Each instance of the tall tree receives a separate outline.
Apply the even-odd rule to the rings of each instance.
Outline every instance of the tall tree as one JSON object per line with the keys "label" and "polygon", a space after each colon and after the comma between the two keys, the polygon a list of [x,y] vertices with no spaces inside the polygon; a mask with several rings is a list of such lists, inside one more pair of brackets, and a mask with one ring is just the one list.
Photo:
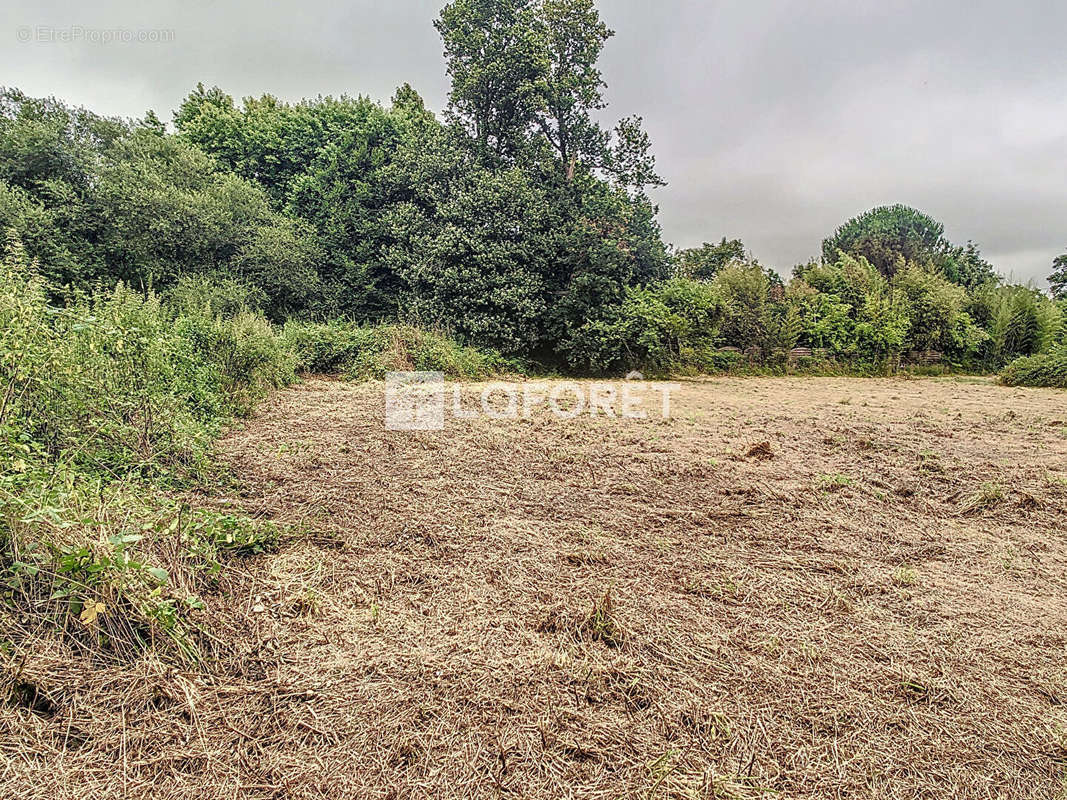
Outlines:
{"label": "tall tree", "polygon": [[985,259],[981,255],[976,245],[969,240],[963,247],[949,247],[947,252],[940,265],[942,271],[949,280],[972,289],[984,283],[997,280],[993,266]]}
{"label": "tall tree", "polygon": [[606,135],[592,118],[592,112],[605,107],[601,91],[605,84],[596,63],[605,44],[614,33],[601,20],[592,0],[544,0],[540,3],[537,24],[549,66],[538,87],[541,102],[536,122],[547,141],[556,152],[568,178],[572,178],[577,160],[585,158],[597,165],[601,162],[607,146]]}
{"label": "tall tree", "polygon": [[452,79],[450,114],[470,133],[480,154],[496,156],[535,167],[545,154],[550,156],[556,175],[571,184],[579,170],[598,171],[614,180],[618,185],[640,191],[643,187],[664,183],[655,172],[648,139],[637,116],[624,119],[611,131],[602,128],[593,114],[606,106],[601,92],[605,85],[597,64],[601,51],[613,32],[602,22],[592,0],[455,0],[444,7],[436,24],[444,42],[448,71]]}
{"label": "tall tree", "polygon": [[687,277],[706,280],[711,280],[725,266],[732,264],[755,263],[749,255],[741,239],[727,240],[725,235],[719,243],[704,242],[701,246],[678,251],[675,257],[675,262],[680,273]]}
{"label": "tall tree", "polygon": [[447,68],[452,84],[450,98],[452,117],[463,125],[476,143],[480,157],[515,158],[524,146],[538,107],[537,86],[547,70],[547,59],[535,22],[537,8],[532,0],[456,0],[444,8],[435,23],[444,43]]}
{"label": "tall tree", "polygon": [[822,244],[824,262],[835,262],[839,250],[856,257],[863,256],[889,278],[908,263],[926,264],[944,256],[946,249],[942,223],[915,209],[904,205],[893,205],[874,208],[846,222]]}

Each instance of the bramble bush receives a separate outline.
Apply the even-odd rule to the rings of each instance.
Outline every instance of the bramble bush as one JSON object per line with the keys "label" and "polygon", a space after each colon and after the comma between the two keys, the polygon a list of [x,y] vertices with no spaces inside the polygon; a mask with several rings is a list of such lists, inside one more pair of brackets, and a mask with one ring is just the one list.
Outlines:
{"label": "bramble bush", "polygon": [[50,305],[44,284],[26,258],[16,238],[11,240],[0,270],[0,378],[4,391],[0,422],[13,427],[41,447],[49,458],[69,458],[79,468],[121,477],[130,473],[150,477],[166,473],[185,473],[196,468],[220,424],[232,416],[247,413],[258,396],[292,378],[291,358],[281,339],[263,318],[247,310],[231,317],[215,316],[211,311],[171,313],[155,294],[143,295],[120,284],[112,290],[74,297],[63,307]]}
{"label": "bramble bush", "polygon": [[286,323],[283,329],[284,340],[294,355],[296,368],[300,372],[322,374],[338,374],[346,372],[369,344],[369,328],[344,320],[335,319],[324,322],[300,322],[292,320]]}
{"label": "bramble bush", "polygon": [[274,547],[280,532],[272,525],[240,516],[197,509],[178,503],[150,485],[110,480],[42,459],[25,460],[22,448],[14,468],[0,473],[0,642],[29,641],[51,628],[76,650],[111,659],[129,658],[150,647],[185,661],[199,661],[211,654],[212,638],[203,633],[200,620],[205,608],[205,597],[218,590],[227,556],[259,553]]}

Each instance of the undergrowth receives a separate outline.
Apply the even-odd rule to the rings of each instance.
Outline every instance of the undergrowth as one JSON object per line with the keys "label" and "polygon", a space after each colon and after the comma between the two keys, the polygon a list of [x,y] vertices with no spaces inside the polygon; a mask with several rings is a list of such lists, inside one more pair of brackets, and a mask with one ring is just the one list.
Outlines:
{"label": "undergrowth", "polygon": [[462,345],[443,333],[424,330],[404,324],[364,326],[341,321],[323,323],[288,322],[284,329],[284,338],[295,355],[297,370],[315,373],[339,373],[356,380],[381,379],[390,371],[440,371],[447,377],[474,380],[524,372],[524,367],[520,362],[505,357],[494,351]]}
{"label": "undergrowth", "polygon": [[48,302],[61,291],[45,284],[15,238],[10,238],[0,269],[0,638],[9,645],[52,629],[71,645],[103,656],[124,658],[151,645],[187,661],[201,659],[205,637],[196,615],[205,607],[199,595],[211,589],[227,552],[252,552],[269,547],[278,538],[275,529],[241,517],[191,509],[169,499],[164,490],[204,479],[213,471],[208,456],[211,443],[231,418],[246,414],[269,389],[293,379],[293,360],[282,339],[264,318],[249,309],[224,317],[189,293],[180,308],[123,286],[68,298],[62,306]]}

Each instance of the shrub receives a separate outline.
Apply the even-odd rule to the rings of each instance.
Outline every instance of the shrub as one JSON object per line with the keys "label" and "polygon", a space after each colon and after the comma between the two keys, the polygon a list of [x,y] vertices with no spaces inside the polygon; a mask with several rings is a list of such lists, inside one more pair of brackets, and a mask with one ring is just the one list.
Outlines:
{"label": "shrub", "polygon": [[662,283],[628,289],[622,304],[605,311],[600,318],[587,321],[573,337],[569,358],[574,363],[581,363],[594,372],[622,371],[634,368],[652,372],[710,372],[719,370],[719,359],[714,347],[723,315],[723,305],[716,290],[707,282],[685,278],[675,278]]}
{"label": "shrub", "polygon": [[370,335],[369,329],[348,321],[332,320],[324,323],[287,322],[283,330],[283,336],[287,345],[294,354],[296,369],[302,372],[319,373],[343,373],[369,345]]}
{"label": "shrub", "polygon": [[1063,312],[1049,297],[1030,287],[989,283],[976,289],[971,296],[968,312],[989,334],[980,351],[980,362],[989,367],[1000,366],[1018,357],[1033,355],[1048,349],[1063,331]]}
{"label": "shrub", "polygon": [[265,293],[258,287],[235,279],[224,274],[214,275],[193,275],[182,275],[164,295],[164,304],[173,315],[202,317],[231,316],[244,312],[256,312],[262,309],[267,300]]}
{"label": "shrub", "polygon": [[795,270],[796,277],[787,288],[786,298],[797,317],[799,333],[797,340],[812,347],[828,349],[835,359],[846,359],[860,372],[884,364],[898,356],[905,343],[910,327],[909,308],[904,293],[891,288],[889,282],[863,257],[854,257],[839,251],[835,262],[805,264]]}
{"label": "shrub", "polygon": [[1001,372],[1000,379],[1005,385],[1062,388],[1067,388],[1067,344],[1059,344],[1046,353],[1019,358],[1012,362]]}
{"label": "shrub", "polygon": [[910,326],[906,346],[915,350],[937,349],[956,356],[964,356],[977,350],[987,335],[975,325],[966,311],[967,295],[963,287],[953,284],[937,272],[911,264],[900,268],[892,285],[906,296]]}
{"label": "shrub", "polygon": [[333,321],[326,323],[287,323],[284,332],[285,340],[294,353],[298,369],[310,372],[341,373],[358,380],[382,379],[388,371],[439,371],[453,378],[481,379],[507,373],[521,373],[525,369],[520,362],[502,356],[494,351],[461,345],[443,334],[406,325],[382,325],[374,327],[362,327],[349,322]]}
{"label": "shrub", "polygon": [[269,389],[286,384],[294,378],[295,358],[285,341],[261,315],[243,311],[232,317],[209,317],[183,316],[176,319],[174,329],[177,336],[188,341],[204,373],[202,384],[196,387],[214,400],[214,416],[224,419],[232,415],[246,416]]}
{"label": "shrub", "polygon": [[712,284],[723,301],[722,337],[727,344],[744,349],[751,347],[767,348],[770,324],[769,307],[769,297],[771,282],[766,271],[755,265],[734,265],[721,269]]}
{"label": "shrub", "polygon": [[359,379],[383,379],[386,372],[400,370],[439,371],[450,377],[478,380],[508,373],[522,373],[524,369],[520,362],[503,357],[498,352],[461,345],[445,335],[431,331],[426,331],[407,325],[386,325],[369,330],[367,345],[349,366],[347,371],[350,376]]}
{"label": "shrub", "polygon": [[77,299],[62,308],[48,305],[46,289],[16,242],[12,243],[0,269],[0,384],[4,391],[0,421],[42,448],[50,458],[67,460],[83,468],[119,476],[133,472],[144,475],[187,470],[199,462],[211,438],[231,415],[245,413],[268,388],[285,382],[292,374],[291,360],[280,339],[263,318],[246,311],[231,318],[211,316],[208,308],[202,314],[173,316],[154,294],[143,295],[120,284],[115,290]]}

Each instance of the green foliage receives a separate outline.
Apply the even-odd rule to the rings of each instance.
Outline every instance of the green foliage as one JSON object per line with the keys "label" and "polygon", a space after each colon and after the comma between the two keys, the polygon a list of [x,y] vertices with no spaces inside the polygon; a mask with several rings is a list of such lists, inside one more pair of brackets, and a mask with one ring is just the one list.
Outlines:
{"label": "green foliage", "polygon": [[268,196],[259,185],[229,172],[211,157],[181,138],[166,135],[157,124],[106,120],[81,109],[71,109],[53,100],[35,100],[13,90],[0,94],[0,225],[15,230],[53,289],[69,285],[85,291],[98,279],[111,286],[117,279],[140,289],[169,287],[181,274],[221,271],[253,281],[265,292],[264,309],[276,317],[309,301],[318,291],[317,263],[321,255],[311,230],[271,209]]}
{"label": "green foliage", "polygon": [[129,124],[117,119],[100,117],[82,108],[71,108],[53,98],[32,98],[17,89],[1,89],[0,94],[0,177],[8,183],[29,190],[47,187],[51,184],[64,184],[76,192],[85,192],[91,184],[99,154],[129,131]]}
{"label": "green foliage", "polygon": [[69,194],[66,202],[59,206],[47,205],[37,196],[22,187],[9,184],[0,179],[0,229],[17,231],[27,250],[32,253],[46,266],[47,276],[61,282],[82,279],[87,280],[98,274],[99,269],[92,266],[94,255],[84,236],[83,218],[79,216],[84,204]]}
{"label": "green foliage", "polygon": [[797,269],[797,277],[789,288],[788,297],[798,309],[802,331],[798,340],[811,347],[828,349],[834,357],[856,361],[866,365],[896,359],[904,348],[911,328],[910,309],[905,294],[889,282],[862,256],[856,258],[841,252],[834,263],[810,264]]}
{"label": "green foliage", "polygon": [[477,380],[523,371],[521,364],[503,357],[496,352],[462,345],[444,334],[423,330],[407,325],[393,325],[374,328],[370,332],[369,343],[349,366],[348,374],[358,379],[382,379],[388,371],[440,371],[447,377]]}
{"label": "green foliage", "polygon": [[1044,294],[1028,287],[988,283],[976,289],[970,297],[968,313],[989,334],[981,353],[982,363],[992,366],[1003,364],[1017,357],[1035,354],[1051,347],[1063,331],[1063,311]]}
{"label": "green foliage", "polygon": [[1006,366],[1000,374],[1000,379],[1005,385],[1062,388],[1067,388],[1067,345],[1061,344],[1044,353],[1017,359]]}
{"label": "green foliage", "polygon": [[213,318],[217,316],[228,317],[242,313],[261,311],[266,302],[265,293],[258,287],[224,274],[197,274],[181,276],[165,294],[163,303],[174,316],[189,316]]}
{"label": "green foliage", "polygon": [[0,379],[7,395],[0,422],[12,426],[54,458],[70,451],[81,465],[108,471],[151,469],[161,456],[171,464],[193,465],[203,452],[204,440],[193,409],[183,406],[184,389],[195,389],[197,368],[187,342],[176,342],[156,298],[145,299],[121,286],[111,293],[67,308],[49,307],[42,282],[33,276],[16,245],[5,259],[0,280],[0,322],[3,332],[0,342]]}
{"label": "green foliage", "polygon": [[199,660],[203,643],[196,615],[204,606],[198,593],[210,588],[219,571],[222,553],[260,553],[278,540],[275,528],[238,517],[195,511],[177,506],[148,484],[180,482],[208,472],[207,451],[214,436],[233,414],[245,413],[262,393],[292,377],[291,357],[267,322],[248,308],[248,288],[233,283],[212,287],[201,278],[181,280],[167,303],[119,284],[114,290],[74,296],[64,307],[49,305],[47,286],[12,234],[0,270],[0,602],[31,613],[29,619],[52,626],[73,644],[103,655],[124,658],[152,645],[187,660]]}
{"label": "green foliage", "polygon": [[863,256],[855,257],[839,251],[834,261],[809,264],[796,270],[796,276],[802,279],[815,289],[824,294],[836,296],[853,308],[859,308],[870,295],[885,294],[889,283],[876,268]]}
{"label": "green foliage", "polygon": [[421,148],[402,151],[393,172],[410,175],[404,182],[420,187],[406,202],[398,203],[382,217],[391,244],[384,249],[384,260],[397,282],[395,300],[399,317],[417,322],[421,327],[446,329],[461,340],[514,353],[527,353],[538,344],[545,315],[554,243],[545,192],[532,185],[527,175],[517,168],[490,170],[482,166],[446,132],[432,129],[423,135]]}
{"label": "green foliage", "polygon": [[1067,253],[1066,253],[1055,258],[1053,262],[1053,270],[1048,279],[1052,295],[1056,300],[1063,300],[1067,299]]}
{"label": "green foliage", "polygon": [[261,307],[272,320],[280,321],[288,315],[311,305],[320,294],[322,286],[318,268],[323,259],[322,248],[311,226],[299,220],[279,218],[275,223],[254,228],[231,262],[231,271],[264,295]]}
{"label": "green foliage", "polygon": [[645,186],[663,184],[656,172],[647,135],[642,130],[639,116],[621,120],[611,132],[602,129],[594,115],[606,105],[601,92],[605,84],[597,64],[604,45],[614,33],[603,23],[592,0],[456,0],[446,5],[435,24],[443,38],[448,71],[452,81],[449,112],[470,135],[480,158],[508,164],[541,162],[547,154],[554,177],[568,183],[582,172],[603,174],[622,187],[640,192]]}
{"label": "green foliage", "polygon": [[675,256],[675,268],[680,275],[696,279],[711,280],[726,266],[754,262],[740,239],[728,240],[724,236],[719,243],[703,243],[700,247],[681,250]]}
{"label": "green foliage", "polygon": [[910,325],[907,344],[910,349],[921,350],[934,349],[961,356],[974,352],[982,342],[984,334],[972,321],[966,311],[967,295],[965,289],[949,281],[939,274],[915,265],[910,265],[901,271],[894,281],[894,287],[901,291],[908,302]]}
{"label": "green foliage", "polygon": [[610,320],[619,304],[625,300],[628,286],[654,284],[667,276],[668,256],[661,240],[652,205],[644,198],[633,199],[621,190],[595,183],[585,175],[575,181],[584,189],[579,205],[567,209],[572,218],[566,229],[558,231],[554,245],[557,253],[555,269],[549,278],[551,306],[547,314],[547,333],[556,355],[574,369],[599,369],[592,361],[587,332],[599,320]]}
{"label": "green foliage", "polygon": [[155,295],[144,296],[120,284],[113,290],[75,299],[65,307],[49,306],[45,284],[35,273],[16,237],[11,240],[0,272],[0,385],[5,393],[0,410],[0,425],[10,426],[50,458],[65,458],[80,468],[114,475],[184,473],[199,467],[207,444],[221,422],[234,413],[244,413],[266,389],[288,380],[292,370],[281,341],[263,318],[246,311],[231,317],[212,316],[210,308],[174,316]]}
{"label": "green foliage", "polygon": [[10,639],[52,628],[78,649],[112,659],[127,659],[150,647],[185,661],[200,661],[213,641],[202,633],[203,596],[217,592],[225,558],[273,549],[279,536],[276,527],[244,517],[191,509],[149,488],[87,475],[66,465],[23,461],[0,475],[0,605],[30,612],[31,627],[25,631],[8,627],[5,633]]}
{"label": "green foliage", "polygon": [[321,254],[311,229],[272,211],[265,192],[256,185],[224,171],[212,159],[180,139],[137,130],[111,150],[101,173],[94,201],[106,223],[100,235],[101,249],[111,275],[140,286],[169,286],[182,274],[219,270],[256,284],[265,295],[265,310],[277,317],[306,303],[319,287],[316,266]]}
{"label": "green foliage", "polygon": [[768,347],[771,330],[770,290],[771,283],[765,271],[757,265],[740,265],[734,264],[720,270],[711,284],[721,299],[723,306],[723,318],[721,326],[722,339],[728,344],[746,349],[751,347],[763,350]]}
{"label": "green foliage", "polygon": [[507,374],[522,373],[524,369],[521,363],[504,357],[494,351],[464,346],[442,333],[420,329],[409,325],[385,325],[365,327],[349,322],[331,321],[326,323],[288,323],[284,330],[284,338],[295,354],[298,369],[308,372],[341,373],[358,380],[381,379],[390,371],[441,371],[446,377],[476,380]]}
{"label": "green foliage", "polygon": [[968,241],[963,247],[948,246],[946,253],[938,265],[947,279],[970,289],[992,281],[996,280],[992,265],[981,256],[977,247],[973,242]]}
{"label": "green foliage", "polygon": [[528,131],[543,101],[537,86],[547,70],[548,63],[542,40],[537,31],[537,8],[532,0],[456,0],[444,7],[435,25],[442,37],[451,89],[449,97],[453,113],[475,143],[479,157],[514,161],[527,146]]}
{"label": "green foliage", "polygon": [[[601,125],[605,83],[598,60],[612,34],[592,0],[453,0],[436,20],[452,85],[446,118],[440,122],[406,83],[386,106],[364,97],[325,97],[288,104],[269,95],[241,100],[198,84],[175,113],[175,136],[151,113],[141,121],[111,119],[11,90],[0,92],[0,224],[15,230],[37,267],[45,302],[88,329],[117,315],[137,321],[145,379],[174,387],[175,427],[246,411],[267,386],[286,379],[292,352],[303,369],[375,374],[424,350],[461,373],[486,370],[440,355],[466,346],[584,371],[608,371],[635,364],[652,370],[713,368],[726,358],[713,345],[740,348],[749,367],[779,369],[795,345],[815,348],[821,365],[832,359],[864,372],[894,367],[909,350],[938,349],[954,364],[994,369],[1012,357],[1042,352],[1064,336],[1063,310],[1037,292],[1000,284],[974,244],[953,245],[933,218],[903,205],[875,208],[847,222],[823,243],[823,261],[799,267],[788,288],[773,270],[761,268],[739,240],[719,240],[669,256],[645,187],[660,184],[640,117],[623,118],[613,129]],[[282,342],[259,315],[273,321],[339,319],[353,322],[289,327]],[[428,344],[415,341],[414,329],[437,331],[449,347]],[[144,394],[136,379],[114,368],[111,387],[127,379]],[[387,338],[397,349],[376,338],[385,329],[410,332]],[[1057,258],[1053,290],[1067,261]],[[95,289],[124,283],[108,297]]]}
{"label": "green foliage", "polygon": [[400,87],[389,108],[362,97],[321,98],[289,105],[267,95],[238,103],[219,89],[198,85],[174,114],[178,135],[170,136],[154,115],[138,123],[107,119],[11,92],[0,110],[0,221],[17,229],[57,299],[63,286],[86,292],[98,280],[166,292],[187,276],[204,275],[256,287],[255,306],[271,319],[344,317],[366,324],[403,321],[446,331],[460,342],[513,355],[568,359],[577,330],[593,316],[623,301],[627,286],[662,279],[668,262],[652,205],[642,187],[660,183],[639,118],[630,116],[608,131],[594,118],[604,105],[598,59],[610,33],[591,0],[458,0],[444,9],[438,22],[453,83],[448,124],[438,122],[410,86]]}
{"label": "green foliage", "polygon": [[723,317],[723,303],[714,288],[702,282],[677,278],[652,287],[631,289],[623,308],[624,331],[623,348],[635,366],[663,373],[675,370],[707,371],[715,366],[710,362]]}
{"label": "green foliage", "polygon": [[351,322],[336,319],[323,323],[287,322],[283,330],[283,337],[294,356],[296,369],[300,372],[326,374],[338,374],[346,372],[360,355],[369,347],[369,328]]}
{"label": "green foliage", "polygon": [[[569,189],[546,177],[542,151],[521,147],[501,126],[504,109],[488,108],[474,125],[474,144],[462,128],[439,125],[409,86],[399,91],[390,110],[364,99],[330,98],[289,106],[266,96],[237,109],[224,93],[199,87],[182,105],[176,119],[182,137],[204,148],[240,173],[264,181],[277,207],[305,220],[315,229],[321,253],[319,290],[301,296],[280,286],[271,295],[292,298],[284,308],[307,306],[325,316],[341,315],[368,322],[411,318],[424,327],[443,327],[461,340],[514,353],[528,353],[545,345],[550,303],[574,278],[582,295],[589,290],[580,264],[568,272],[560,261],[581,256],[573,251],[575,238],[629,229],[621,234],[642,241],[615,243],[618,278],[611,285],[617,302],[627,279],[663,262],[663,246],[647,200],[616,190],[585,172],[571,177]],[[526,42],[545,47],[545,30],[532,31],[532,10],[485,2],[453,4],[441,17],[449,47],[472,35],[483,44],[520,33],[482,30],[479,15],[489,14],[521,29]],[[294,268],[283,258],[293,247],[260,247],[255,270],[248,269],[248,247],[233,260],[255,284],[267,287],[263,275],[292,276],[314,258],[301,259]],[[470,90],[479,81],[512,81],[512,71],[456,55],[456,80]],[[619,151],[613,165],[630,173],[638,168],[632,151]],[[624,127],[628,146],[641,139],[631,120]],[[253,242],[279,238],[272,228]]]}
{"label": "green foliage", "polygon": [[83,109],[71,108],[54,99],[31,98],[16,89],[0,89],[0,226],[17,230],[31,254],[41,258],[45,275],[61,282],[90,280],[101,273],[101,257],[93,243],[99,227],[99,218],[90,202],[102,158],[101,154],[129,132],[130,125],[118,120],[101,118]]}
{"label": "green foliage", "polygon": [[943,224],[915,209],[900,204],[874,208],[846,222],[822,243],[823,260],[828,263],[836,258],[839,251],[865,259],[889,278],[910,264],[935,267],[951,281],[971,288],[993,278],[992,266],[980,256],[976,246],[969,242],[963,247],[955,247],[943,237]]}
{"label": "green foliage", "polygon": [[643,287],[630,287],[622,303],[578,329],[572,339],[570,356],[573,363],[588,371],[599,373],[637,369],[654,373],[714,371],[717,367],[714,345],[724,309],[716,291],[706,283],[683,278],[676,279]]}
{"label": "green foliage", "polygon": [[175,319],[174,334],[188,341],[194,355],[204,367],[204,377],[199,396],[208,399],[213,415],[223,418],[233,415],[245,416],[270,389],[287,383],[293,378],[293,360],[283,341],[271,324],[259,314],[244,312],[231,317],[204,317],[186,316]]}
{"label": "green foliage", "polygon": [[824,241],[822,247],[824,261],[833,261],[838,251],[863,257],[884,275],[891,276],[908,263],[927,264],[944,253],[943,225],[925,214],[907,206],[894,205],[874,208],[846,222]]}
{"label": "green foliage", "polygon": [[[285,125],[285,119],[310,117],[316,122],[311,139],[289,143],[288,134],[279,141],[279,148],[293,147],[311,152],[301,171],[286,177],[284,209],[309,223],[316,230],[323,255],[319,270],[322,280],[322,302],[310,305],[328,315],[342,314],[368,320],[396,317],[399,280],[384,260],[384,251],[392,242],[388,219],[394,204],[406,201],[414,189],[414,175],[394,166],[404,148],[413,148],[419,131],[440,127],[421,107],[421,102],[412,91],[405,102],[387,110],[365,98],[333,100],[329,98],[296,106],[274,105],[270,114]],[[264,155],[263,169],[270,169],[269,153]],[[284,188],[279,182],[274,191]]]}

